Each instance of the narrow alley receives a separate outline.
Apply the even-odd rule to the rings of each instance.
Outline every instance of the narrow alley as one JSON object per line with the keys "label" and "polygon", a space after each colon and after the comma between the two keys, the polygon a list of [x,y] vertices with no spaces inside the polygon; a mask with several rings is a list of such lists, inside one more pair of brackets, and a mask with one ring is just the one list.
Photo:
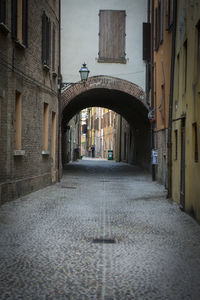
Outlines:
{"label": "narrow alley", "polygon": [[163,186],[151,181],[151,176],[137,167],[128,164],[109,161],[90,159],[67,164],[61,182],[2,205],[0,213],[0,299],[36,299],[64,299],[87,300],[91,299],[118,300],[177,299],[200,300],[200,227],[190,216],[182,212],[174,202],[169,202],[166,198],[166,192]]}

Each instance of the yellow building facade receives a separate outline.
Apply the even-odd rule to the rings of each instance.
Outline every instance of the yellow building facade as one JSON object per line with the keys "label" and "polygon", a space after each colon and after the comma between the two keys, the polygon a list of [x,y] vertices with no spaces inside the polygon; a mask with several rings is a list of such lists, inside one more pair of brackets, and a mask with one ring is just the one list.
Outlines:
{"label": "yellow building facade", "polygon": [[185,1],[177,0],[177,15],[176,38],[175,65],[173,103],[172,126],[172,198],[180,205],[182,209],[193,215],[200,221],[200,159],[199,155],[200,149],[200,0],[196,1]]}

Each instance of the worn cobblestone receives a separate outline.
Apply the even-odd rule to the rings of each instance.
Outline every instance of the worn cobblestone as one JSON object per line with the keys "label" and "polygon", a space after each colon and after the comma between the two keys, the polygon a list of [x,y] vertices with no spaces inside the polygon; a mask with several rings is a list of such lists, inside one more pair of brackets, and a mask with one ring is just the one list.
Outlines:
{"label": "worn cobblestone", "polygon": [[[61,182],[1,206],[0,213],[0,299],[49,299],[69,299],[86,300],[91,299],[118,300],[129,299],[133,300],[163,299],[170,300],[181,299],[196,300],[200,299],[200,227],[191,217],[180,211],[177,205],[166,200],[166,193],[163,187],[156,183],[152,183],[150,176],[134,166],[108,161],[87,160],[69,164],[66,168],[64,176]],[[93,239],[102,238],[115,239],[116,243],[110,244],[93,243]]]}

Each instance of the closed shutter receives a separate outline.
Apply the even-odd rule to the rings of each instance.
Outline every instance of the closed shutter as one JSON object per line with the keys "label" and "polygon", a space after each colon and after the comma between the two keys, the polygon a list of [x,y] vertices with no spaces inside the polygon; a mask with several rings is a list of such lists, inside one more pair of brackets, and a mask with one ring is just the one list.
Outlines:
{"label": "closed shutter", "polygon": [[12,37],[17,40],[17,0],[12,0],[12,25],[11,23],[12,27],[11,27],[12,29]]}
{"label": "closed shutter", "polygon": [[143,23],[143,60],[148,61],[150,61],[151,55],[151,24],[149,23]]}
{"label": "closed shutter", "polygon": [[159,46],[159,15],[158,6],[155,11],[156,20],[155,21],[155,50],[158,50]]}
{"label": "closed shutter", "polygon": [[169,30],[170,26],[170,0],[166,0],[166,30]]}
{"label": "closed shutter", "polygon": [[126,17],[125,11],[105,10],[101,10],[99,14],[99,30],[100,28],[99,37],[99,62],[109,62],[124,63],[126,62],[125,57],[125,15]]}
{"label": "closed shutter", "polygon": [[53,30],[52,45],[52,70],[55,71],[55,25],[53,25]]}
{"label": "closed shutter", "polygon": [[51,23],[50,19],[48,19],[47,24],[47,33],[46,38],[47,36],[47,41],[46,46],[47,44],[46,51],[47,65],[50,66],[50,62],[51,58],[50,56],[51,50]]}
{"label": "closed shutter", "polygon": [[5,25],[6,21],[6,0],[0,0],[0,23],[4,23]]}
{"label": "closed shutter", "polygon": [[23,44],[27,46],[27,39],[28,23],[28,0],[23,0],[22,13],[22,36]]}
{"label": "closed shutter", "polygon": [[164,42],[163,41],[163,11],[164,9],[163,4],[163,0],[161,0],[160,3],[160,43]]}
{"label": "closed shutter", "polygon": [[43,64],[47,64],[46,59],[46,15],[44,11],[43,10],[42,19],[42,62]]}

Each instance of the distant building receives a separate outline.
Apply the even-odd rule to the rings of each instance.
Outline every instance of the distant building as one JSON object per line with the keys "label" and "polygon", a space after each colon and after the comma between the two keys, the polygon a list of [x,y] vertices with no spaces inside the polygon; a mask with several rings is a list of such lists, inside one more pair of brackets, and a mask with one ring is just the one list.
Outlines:
{"label": "distant building", "polygon": [[59,1],[11,0],[4,1],[0,0],[0,5],[0,203],[10,200],[45,186],[57,180],[58,161],[57,157],[58,150],[57,135],[58,113],[58,91],[59,59]]}

